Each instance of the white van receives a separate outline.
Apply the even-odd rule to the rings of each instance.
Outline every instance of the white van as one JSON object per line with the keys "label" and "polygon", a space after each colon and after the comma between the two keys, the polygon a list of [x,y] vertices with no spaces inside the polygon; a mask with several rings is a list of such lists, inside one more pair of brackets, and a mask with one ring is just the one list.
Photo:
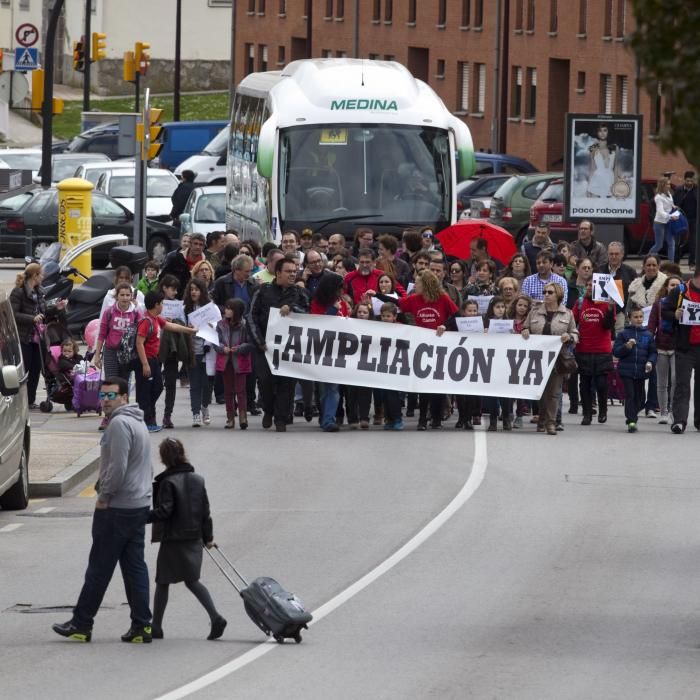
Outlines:
{"label": "white van", "polygon": [[30,424],[24,366],[22,360],[18,333],[12,309],[9,300],[4,293],[0,293],[0,501],[0,508],[7,510],[19,510],[27,508],[29,495],[29,483],[28,468],[30,445]]}
{"label": "white van", "polygon": [[196,174],[194,182],[198,185],[226,185],[226,169],[229,126],[225,126],[204,149],[201,153],[191,156],[177,166],[173,172],[181,179],[182,170],[190,170]]}

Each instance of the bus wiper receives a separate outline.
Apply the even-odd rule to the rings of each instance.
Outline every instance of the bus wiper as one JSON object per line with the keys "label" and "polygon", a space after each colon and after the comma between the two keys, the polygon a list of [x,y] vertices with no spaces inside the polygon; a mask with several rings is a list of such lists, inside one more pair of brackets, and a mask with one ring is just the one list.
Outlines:
{"label": "bus wiper", "polygon": [[355,215],[348,215],[336,217],[326,220],[322,225],[315,229],[316,232],[323,230],[326,226],[343,221],[376,218],[384,216],[380,212],[375,214]]}

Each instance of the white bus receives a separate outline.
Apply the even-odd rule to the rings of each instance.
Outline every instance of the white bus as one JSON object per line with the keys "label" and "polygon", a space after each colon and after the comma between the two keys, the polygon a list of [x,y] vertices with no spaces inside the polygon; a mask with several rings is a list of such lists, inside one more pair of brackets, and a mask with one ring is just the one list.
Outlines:
{"label": "white bus", "polygon": [[245,238],[279,241],[283,230],[310,228],[315,232],[352,234],[357,226],[370,225],[377,234],[390,232],[400,236],[407,227],[430,226],[437,231],[457,221],[455,189],[458,169],[461,178],[469,177],[475,170],[473,142],[467,125],[450,113],[430,86],[414,78],[404,66],[395,62],[353,59],[310,59],[291,62],[284,70],[250,74],[237,87],[231,116],[227,165],[226,225]]}

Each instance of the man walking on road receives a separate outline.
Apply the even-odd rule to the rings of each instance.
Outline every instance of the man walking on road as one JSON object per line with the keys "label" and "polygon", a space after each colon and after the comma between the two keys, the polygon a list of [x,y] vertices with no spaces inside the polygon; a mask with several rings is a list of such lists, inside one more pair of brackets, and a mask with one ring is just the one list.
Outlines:
{"label": "man walking on road", "polygon": [[142,412],[137,406],[128,405],[128,383],[120,377],[109,377],[102,381],[100,397],[104,414],[109,419],[101,441],[100,467],[92,529],[93,540],[83,586],[71,620],[51,627],[57,634],[77,641],[90,642],[93,623],[116,567],[118,563],[123,576],[131,617],[131,627],[121,638],[123,642],[140,643],[151,643],[151,612],[149,606],[149,577],[144,557],[145,527],[151,503],[153,470],[150,455],[150,443]]}

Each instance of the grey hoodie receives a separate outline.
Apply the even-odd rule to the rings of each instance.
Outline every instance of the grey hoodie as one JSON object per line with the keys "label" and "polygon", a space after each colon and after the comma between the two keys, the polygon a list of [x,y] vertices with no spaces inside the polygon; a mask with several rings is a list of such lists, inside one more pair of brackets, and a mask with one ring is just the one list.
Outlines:
{"label": "grey hoodie", "polygon": [[112,413],[102,437],[99,479],[97,488],[99,501],[108,503],[109,507],[130,509],[150,507],[151,502],[153,471],[150,453],[150,442],[142,411],[135,405],[128,404],[118,408]]}

